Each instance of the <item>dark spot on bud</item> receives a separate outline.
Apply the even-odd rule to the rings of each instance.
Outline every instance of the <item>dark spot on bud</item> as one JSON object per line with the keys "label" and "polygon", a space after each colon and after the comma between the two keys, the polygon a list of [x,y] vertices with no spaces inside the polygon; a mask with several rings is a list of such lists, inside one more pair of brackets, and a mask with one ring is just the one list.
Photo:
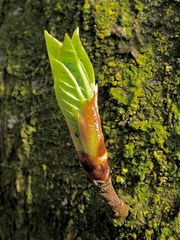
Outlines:
{"label": "dark spot on bud", "polygon": [[93,172],[94,168],[94,167],[90,162],[86,161],[83,163],[83,166],[86,172],[90,174]]}
{"label": "dark spot on bud", "polygon": [[92,161],[89,157],[88,154],[82,153],[80,155],[80,159],[82,164],[84,168],[87,173],[91,173],[93,171],[94,167],[92,163]]}
{"label": "dark spot on bud", "polygon": [[78,139],[79,135],[78,132],[77,134],[76,132],[75,135]]}
{"label": "dark spot on bud", "polygon": [[102,181],[106,180],[108,171],[109,171],[108,161],[107,160],[100,164],[96,164],[96,162],[95,158],[90,157],[89,155],[85,153],[81,153],[79,152],[78,154],[81,161],[81,163],[88,175],[94,180],[102,180]]}

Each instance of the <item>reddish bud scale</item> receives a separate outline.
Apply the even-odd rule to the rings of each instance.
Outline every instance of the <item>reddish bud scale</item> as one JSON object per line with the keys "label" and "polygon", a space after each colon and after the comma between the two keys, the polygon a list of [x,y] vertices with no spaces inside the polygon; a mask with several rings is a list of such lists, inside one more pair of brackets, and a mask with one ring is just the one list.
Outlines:
{"label": "reddish bud scale", "polygon": [[96,93],[95,93],[92,99],[88,101],[86,101],[82,109],[81,109],[79,121],[79,128],[80,134],[82,141],[84,152],[79,152],[78,154],[81,162],[88,175],[94,180],[96,181],[106,183],[109,179],[109,166],[107,158],[107,151],[104,143],[104,139],[102,131],[100,118],[97,106],[97,97]]}
{"label": "reddish bud scale", "polygon": [[82,165],[87,173],[89,177],[98,183],[107,183],[110,177],[109,172],[109,165],[107,159],[105,160],[101,163],[97,164],[98,160],[98,159],[91,157],[88,155],[84,153],[80,153],[80,151],[78,154]]}
{"label": "reddish bud scale", "polygon": [[[45,31],[45,35],[48,53],[54,78],[54,84],[57,100],[67,122],[70,132],[73,141],[81,162],[88,175],[97,187],[101,195],[106,201],[115,213],[117,213],[119,217],[125,217],[128,213],[128,208],[120,198],[117,195],[111,183],[111,180],[109,166],[107,158],[107,151],[104,143],[104,139],[101,127],[101,123],[97,103],[97,86],[95,86],[94,73],[93,68],[87,55],[80,41],[78,27],[73,35],[72,40],[66,33],[64,42],[62,43],[55,39]],[[94,91],[93,97],[92,95],[92,91]]]}
{"label": "reddish bud scale", "polygon": [[128,215],[128,208],[126,204],[118,197],[112,185],[111,180],[109,166],[107,158],[107,151],[104,143],[104,139],[102,131],[100,118],[97,105],[97,93],[95,93],[92,99],[88,101],[86,101],[83,107],[80,112],[79,117],[79,131],[82,144],[83,150],[78,152],[79,159],[87,174],[93,181],[98,188],[101,195],[108,203],[112,209],[118,216],[123,218]]}

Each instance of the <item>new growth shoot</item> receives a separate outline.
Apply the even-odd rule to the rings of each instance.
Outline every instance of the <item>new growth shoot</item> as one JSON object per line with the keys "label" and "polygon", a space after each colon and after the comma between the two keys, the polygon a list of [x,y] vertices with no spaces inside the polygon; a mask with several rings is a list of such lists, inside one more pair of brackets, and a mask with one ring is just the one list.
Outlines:
{"label": "new growth shoot", "polygon": [[100,116],[98,109],[97,98],[98,88],[95,82],[94,72],[93,67],[87,54],[83,47],[79,37],[79,27],[74,32],[71,39],[68,34],[65,35],[63,43],[60,42],[49,34],[47,31],[44,32],[48,54],[53,75],[55,92],[58,103],[67,123],[72,139],[81,163],[87,174],[98,188],[101,195],[108,203],[114,212],[120,217],[126,217],[128,214],[128,207],[116,194],[112,185],[109,166],[107,158],[107,151],[104,142],[104,137],[102,132]]}

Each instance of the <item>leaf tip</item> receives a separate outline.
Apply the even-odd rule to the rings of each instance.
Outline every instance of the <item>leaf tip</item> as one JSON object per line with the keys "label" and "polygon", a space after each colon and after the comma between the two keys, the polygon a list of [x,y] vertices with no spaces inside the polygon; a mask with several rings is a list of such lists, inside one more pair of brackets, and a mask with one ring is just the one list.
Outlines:
{"label": "leaf tip", "polygon": [[74,32],[79,36],[79,27],[78,25]]}

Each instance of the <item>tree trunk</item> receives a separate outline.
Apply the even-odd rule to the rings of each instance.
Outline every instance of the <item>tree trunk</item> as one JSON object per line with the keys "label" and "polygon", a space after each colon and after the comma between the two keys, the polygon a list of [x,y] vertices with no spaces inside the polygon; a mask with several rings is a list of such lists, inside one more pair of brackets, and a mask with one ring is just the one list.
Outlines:
{"label": "tree trunk", "polygon": [[[0,239],[4,240],[11,239],[49,240],[76,239],[88,240],[95,239],[163,239],[178,240],[179,228],[178,208],[179,204],[178,166],[179,154],[178,138],[180,133],[178,103],[179,91],[177,87],[179,83],[178,66],[179,61],[178,54],[179,23],[178,6],[178,0],[171,1],[161,0],[150,1],[126,0],[98,0],[66,1],[58,0],[28,1],[0,0]],[[95,70],[96,81],[99,87],[99,105],[112,173],[112,181],[116,191],[130,207],[129,217],[123,222],[113,216],[103,200],[96,193],[79,163],[64,120],[56,101],[53,88],[53,82],[47,56],[43,34],[43,30],[47,29],[51,34],[61,40],[66,32],[72,33],[78,25],[80,29],[80,35],[84,46],[89,55]]]}

